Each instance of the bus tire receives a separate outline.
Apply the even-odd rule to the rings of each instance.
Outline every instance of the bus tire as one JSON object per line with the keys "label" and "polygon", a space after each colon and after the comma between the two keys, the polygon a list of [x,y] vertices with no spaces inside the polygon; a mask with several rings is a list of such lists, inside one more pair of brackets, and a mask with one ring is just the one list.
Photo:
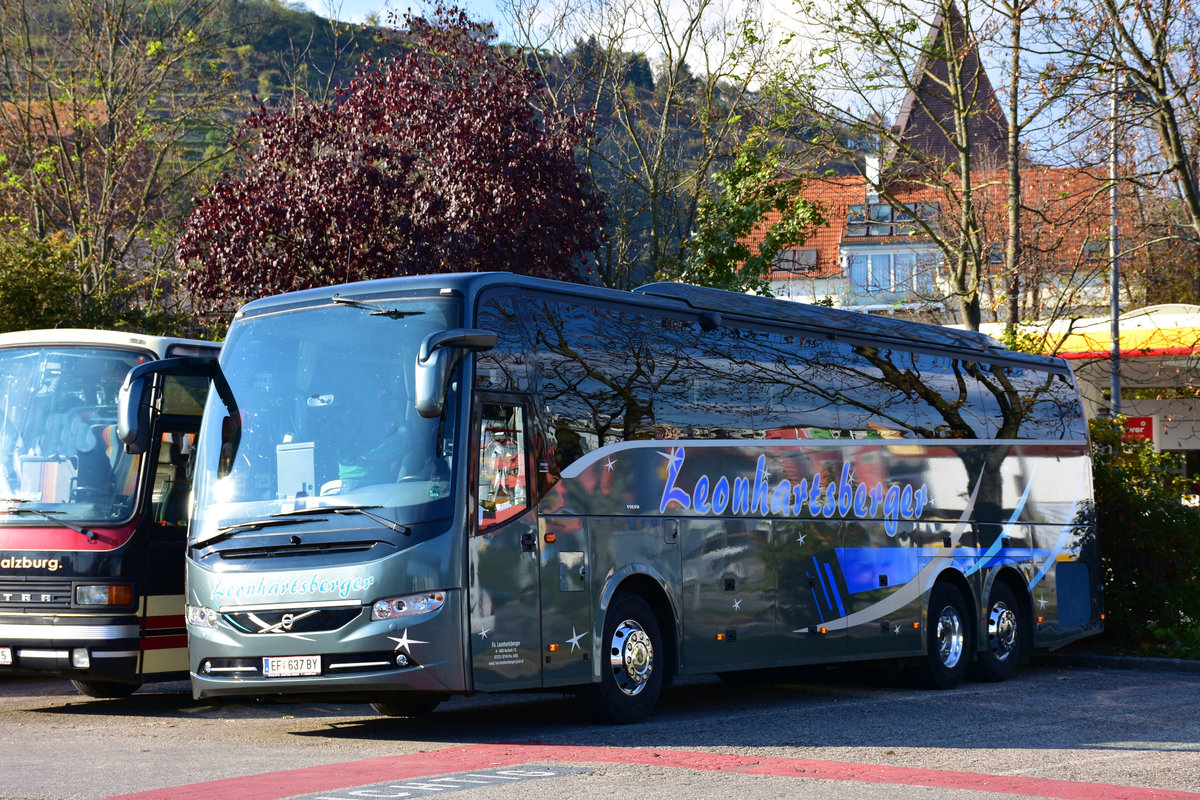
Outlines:
{"label": "bus tire", "polygon": [[412,717],[423,716],[430,713],[441,703],[444,698],[440,696],[416,695],[409,696],[399,695],[386,700],[370,703],[371,708],[378,713],[385,716],[400,717]]}
{"label": "bus tire", "polygon": [[966,602],[960,590],[948,583],[940,582],[933,589],[930,600],[926,630],[926,652],[921,661],[919,681],[924,687],[942,690],[953,689],[961,683],[966,673],[969,660],[970,625]]}
{"label": "bus tire", "polygon": [[997,581],[993,586],[989,595],[987,609],[987,643],[971,668],[971,675],[976,680],[994,682],[1005,681],[1013,675],[1020,657],[1024,632],[1021,612],[1012,589],[1005,582]]}
{"label": "bus tire", "polygon": [[78,692],[86,696],[99,699],[116,699],[130,696],[139,688],[141,684],[131,684],[112,681],[71,679],[71,683]]}
{"label": "bus tire", "polygon": [[613,724],[626,724],[641,721],[650,714],[656,703],[664,681],[664,651],[658,623],[649,605],[639,596],[626,592],[617,592],[606,614],[600,656],[602,660],[600,681],[585,688],[579,696],[585,708],[594,721]]}

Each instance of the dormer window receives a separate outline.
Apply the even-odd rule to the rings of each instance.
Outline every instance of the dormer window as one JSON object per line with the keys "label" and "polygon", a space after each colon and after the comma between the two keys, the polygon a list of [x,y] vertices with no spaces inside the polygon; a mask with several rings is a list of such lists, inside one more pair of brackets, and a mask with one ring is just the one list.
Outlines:
{"label": "dormer window", "polygon": [[897,209],[886,203],[849,204],[847,211],[845,237],[850,238],[870,236],[880,237],[912,236],[921,233],[920,221],[930,224],[937,215],[939,208],[937,203],[917,203]]}

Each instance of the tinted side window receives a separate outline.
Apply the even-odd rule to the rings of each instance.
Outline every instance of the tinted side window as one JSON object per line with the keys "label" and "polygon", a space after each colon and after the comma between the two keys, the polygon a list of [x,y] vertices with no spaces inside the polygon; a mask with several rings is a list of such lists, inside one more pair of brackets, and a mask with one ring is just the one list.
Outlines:
{"label": "tinted side window", "polygon": [[536,390],[546,410],[548,432],[555,441],[555,460],[560,470],[584,454],[604,445],[635,439],[740,438],[753,436],[748,407],[751,392],[746,379],[750,353],[740,330],[701,331],[699,323],[681,316],[547,298],[531,298],[528,303],[532,342],[537,361]]}
{"label": "tinted side window", "polygon": [[525,359],[526,349],[523,342],[519,298],[511,296],[492,295],[481,300],[476,317],[476,326],[496,333],[499,337],[493,349],[479,353],[476,359],[475,384],[477,388],[487,388],[514,391],[527,391],[529,387],[529,369]]}
{"label": "tinted side window", "polygon": [[852,431],[852,435],[888,438],[904,438],[915,437],[919,422],[914,396],[913,381],[915,357],[913,353],[865,345],[853,345],[848,348],[841,362],[841,370],[844,374],[841,389],[846,405],[843,414],[843,425]]}
{"label": "tinted side window", "polygon": [[986,424],[977,407],[978,389],[963,362],[946,356],[918,353],[914,354],[911,380],[919,436],[928,438],[974,439],[988,436]]}
{"label": "tinted side window", "polygon": [[1086,423],[1078,394],[1065,375],[1020,367],[1001,365],[985,365],[980,373],[980,381],[999,406],[996,435],[1000,438],[1043,439],[1082,439],[1086,437]]}
{"label": "tinted side window", "polygon": [[753,376],[754,402],[752,406],[754,423],[759,435],[765,438],[834,438],[840,436],[845,425],[842,419],[844,410],[839,392],[843,380],[837,365],[846,354],[846,347],[827,339],[809,337],[791,332],[770,331],[756,334],[756,364],[747,374]]}
{"label": "tinted side window", "polygon": [[634,438],[653,438],[653,399],[647,379],[660,371],[644,317],[580,304],[533,298],[528,303],[532,325],[533,348],[537,355],[537,389],[547,410],[549,431],[556,441],[556,458],[560,469],[582,455],[604,445]]}

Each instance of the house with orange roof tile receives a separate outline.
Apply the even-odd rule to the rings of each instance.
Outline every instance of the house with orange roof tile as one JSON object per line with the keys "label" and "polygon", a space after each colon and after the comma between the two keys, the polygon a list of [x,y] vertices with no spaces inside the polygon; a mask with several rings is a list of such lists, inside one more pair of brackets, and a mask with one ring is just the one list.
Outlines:
{"label": "house with orange roof tile", "polygon": [[[946,324],[959,323],[957,305],[950,301],[942,251],[928,231],[951,228],[954,151],[946,136],[948,110],[936,87],[945,80],[946,61],[923,62],[897,117],[895,143],[888,151],[868,159],[861,174],[812,177],[803,192],[804,199],[821,204],[829,223],[803,244],[780,254],[769,277],[773,294],[782,298],[878,313],[896,313]],[[1107,177],[1092,170],[1043,166],[1026,162],[1022,169],[1022,316],[1095,315],[1107,307],[1109,294]],[[981,166],[972,172],[973,201],[981,213],[985,268],[981,283],[983,320],[1003,319],[1007,282],[1003,267],[1008,179],[1004,167],[1008,126],[982,64],[972,50],[960,64],[979,109],[969,123],[973,162]],[[760,240],[772,218],[768,217],[748,240]],[[875,191],[882,184],[894,202],[886,202]],[[952,9],[949,24],[962,26],[957,10]],[[910,160],[914,152],[923,154],[919,164]],[[933,187],[944,180],[951,190]],[[933,181],[927,178],[934,171],[942,173]],[[930,36],[938,36],[939,18]]]}

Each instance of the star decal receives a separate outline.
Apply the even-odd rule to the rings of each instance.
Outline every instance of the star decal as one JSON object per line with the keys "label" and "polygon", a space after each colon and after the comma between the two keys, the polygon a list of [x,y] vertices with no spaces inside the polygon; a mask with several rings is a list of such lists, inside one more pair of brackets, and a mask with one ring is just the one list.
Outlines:
{"label": "star decal", "polygon": [[482,629],[478,632],[482,640],[483,639],[488,639],[488,635],[491,629],[487,628],[480,628]]}
{"label": "star decal", "polygon": [[679,448],[675,448],[668,452],[658,451],[660,455],[669,460],[671,467],[678,469],[683,459],[679,452]]}
{"label": "star decal", "polygon": [[607,471],[613,471],[615,467],[615,461],[611,456],[604,462],[604,466]]}
{"label": "star decal", "polygon": [[588,635],[588,631],[581,632],[577,632],[573,625],[572,628],[572,636],[567,640],[571,645],[571,651],[573,652],[577,649],[581,649],[580,640],[584,636]]}
{"label": "star decal", "polygon": [[415,644],[427,644],[428,642],[409,638],[407,627],[399,638],[395,637],[387,637],[396,643],[396,652],[402,649],[406,652],[411,653],[410,645]]}
{"label": "star decal", "polygon": [[901,626],[898,624],[894,626],[893,632],[895,635],[899,635],[901,631]]}
{"label": "star decal", "polygon": [[802,544],[804,543],[806,538],[804,534],[800,532],[797,536],[796,542]]}
{"label": "star decal", "polygon": [[1044,597],[1043,595],[1039,595],[1038,601],[1040,609],[1044,609],[1048,605],[1048,601]]}
{"label": "star decal", "polygon": [[734,611],[740,611],[740,606],[742,601],[739,597],[738,599],[733,600],[732,607]]}

